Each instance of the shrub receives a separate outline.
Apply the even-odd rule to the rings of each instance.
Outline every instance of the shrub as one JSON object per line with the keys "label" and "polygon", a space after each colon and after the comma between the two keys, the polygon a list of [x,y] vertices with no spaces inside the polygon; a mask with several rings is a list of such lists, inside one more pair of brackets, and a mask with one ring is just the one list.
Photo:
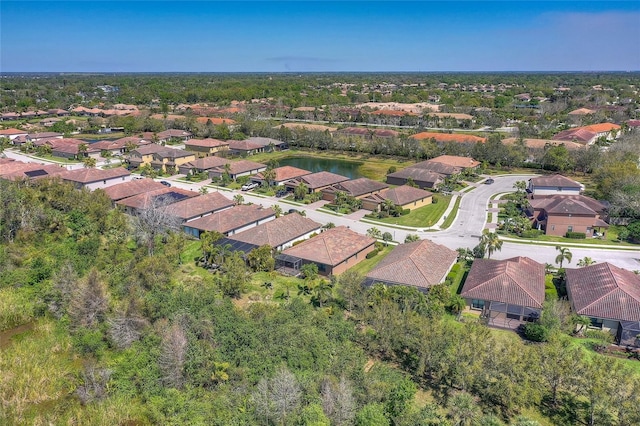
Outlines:
{"label": "shrub", "polygon": [[379,252],[379,251],[377,248],[367,254],[366,257],[368,259],[370,259],[376,256]]}
{"label": "shrub", "polygon": [[524,326],[523,330],[525,338],[531,341],[540,342],[544,342],[548,340],[548,336],[549,332],[547,328],[537,323],[528,323]]}
{"label": "shrub", "polygon": [[565,236],[566,238],[575,239],[584,239],[586,238],[586,234],[585,233],[577,232],[567,232]]}
{"label": "shrub", "polygon": [[401,213],[400,213],[402,216],[407,215],[412,211],[409,209],[403,209]]}
{"label": "shrub", "polygon": [[584,337],[591,339],[596,339],[601,341],[604,343],[609,344],[613,343],[614,339],[613,335],[605,331],[600,330],[588,329],[584,332]]}

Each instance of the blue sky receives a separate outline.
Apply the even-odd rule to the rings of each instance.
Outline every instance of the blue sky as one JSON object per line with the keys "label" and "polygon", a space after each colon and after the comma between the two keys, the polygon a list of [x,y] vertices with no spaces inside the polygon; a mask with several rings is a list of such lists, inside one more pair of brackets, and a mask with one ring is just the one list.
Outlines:
{"label": "blue sky", "polygon": [[107,72],[290,72],[325,71],[575,71],[640,70],[640,2],[636,1],[492,1],[329,2],[295,1],[276,2],[142,1],[81,1],[61,2],[1,0],[0,5],[0,72],[92,71]]}

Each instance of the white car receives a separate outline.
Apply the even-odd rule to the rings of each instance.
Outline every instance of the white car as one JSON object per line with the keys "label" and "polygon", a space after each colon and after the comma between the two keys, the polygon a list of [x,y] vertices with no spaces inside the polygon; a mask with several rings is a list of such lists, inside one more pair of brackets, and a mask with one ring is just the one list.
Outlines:
{"label": "white car", "polygon": [[256,183],[245,183],[241,188],[242,191],[248,191],[257,188],[259,185]]}

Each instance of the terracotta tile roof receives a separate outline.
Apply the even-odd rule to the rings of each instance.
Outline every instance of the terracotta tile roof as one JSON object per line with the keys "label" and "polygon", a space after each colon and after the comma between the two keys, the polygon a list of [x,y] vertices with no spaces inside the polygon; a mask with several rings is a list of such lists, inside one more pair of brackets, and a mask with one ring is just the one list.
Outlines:
{"label": "terracotta tile roof", "polygon": [[620,130],[621,128],[619,125],[611,123],[600,123],[596,124],[590,125],[582,127],[586,130],[591,131],[597,133],[609,132],[613,130]]}
{"label": "terracotta tile roof", "polygon": [[27,134],[27,132],[13,128],[8,128],[10,129],[4,129],[0,130],[0,137],[5,136],[19,135],[23,134]]}
{"label": "terracotta tile roof", "polygon": [[352,180],[348,180],[334,185],[326,189],[329,192],[345,191],[349,196],[357,197],[374,192],[378,192],[389,187],[387,184],[376,181],[366,178],[360,178]]}
{"label": "terracotta tile roof", "polygon": [[164,188],[153,191],[142,193],[117,201],[116,204],[122,206],[134,209],[142,209],[152,207],[155,201],[163,198],[167,204],[179,201],[187,197],[195,197],[199,195],[197,192],[190,191],[178,188],[166,187],[162,186]]}
{"label": "terracotta tile roof", "polygon": [[219,192],[210,193],[187,199],[173,203],[169,208],[170,213],[182,219],[186,220],[225,209],[233,207],[236,203],[229,199]]}
{"label": "terracotta tile roof", "polygon": [[164,189],[165,186],[149,178],[138,179],[113,185],[103,189],[109,198],[113,201],[117,201],[140,194],[154,191]]}
{"label": "terracotta tile roof", "polygon": [[327,265],[336,266],[375,243],[375,239],[357,233],[343,226],[339,226],[325,231],[318,235],[297,245],[283,251],[283,254],[292,256],[309,261]]}
{"label": "terracotta tile roof", "polygon": [[579,188],[583,186],[579,183],[559,174],[555,174],[550,176],[544,176],[532,178],[530,180],[533,185],[539,187],[541,186],[548,187]]}
{"label": "terracotta tile roof", "polygon": [[66,171],[59,176],[64,180],[78,183],[87,184],[122,177],[130,176],[131,174],[127,169],[120,167],[110,169],[88,168],[84,168]]}
{"label": "terracotta tile roof", "polygon": [[274,248],[279,247],[312,232],[321,230],[322,225],[310,219],[297,214],[288,214],[275,219],[229,237],[230,239],[260,246],[268,245]]}
{"label": "terracotta tile roof", "polygon": [[[526,147],[532,149],[544,149],[548,145],[556,146],[560,145],[564,145],[568,150],[573,150],[584,149],[586,145],[568,141],[562,141],[550,139],[524,139],[523,142]],[[518,138],[507,138],[502,140],[503,144],[510,145],[514,145],[518,143]]]}
{"label": "terracotta tile roof", "polygon": [[267,219],[271,217],[275,217],[275,213],[272,209],[254,205],[239,205],[229,209],[225,210],[188,222],[184,225],[193,228],[203,231],[216,231],[225,234],[259,221]]}
{"label": "terracotta tile roof", "polygon": [[454,134],[431,132],[423,132],[410,136],[410,137],[417,140],[434,139],[438,142],[447,142],[470,143],[474,143],[478,142],[482,143],[486,142],[486,138],[465,134]]}
{"label": "terracotta tile roof", "polygon": [[526,257],[516,257],[510,259],[502,260],[480,259],[475,260],[462,289],[461,296],[465,298],[499,302],[533,308],[541,308],[545,298],[545,266]]}
{"label": "terracotta tile roof", "polygon": [[428,240],[423,240],[406,244],[401,244],[397,246],[373,269],[367,274],[367,278],[374,282],[407,285],[425,289],[442,282],[457,258],[457,252]]}
{"label": "terracotta tile roof", "polygon": [[207,124],[209,121],[214,125],[226,124],[231,125],[235,124],[237,123],[233,120],[228,118],[212,117],[199,117],[195,120],[199,123],[203,124]]}
{"label": "terracotta tile roof", "polygon": [[312,190],[320,188],[339,183],[350,179],[344,176],[324,171],[320,172],[313,173],[294,179],[293,181],[298,183],[302,182],[306,185]]}
{"label": "terracotta tile roof", "polygon": [[433,193],[417,188],[406,185],[402,185],[395,188],[386,189],[375,195],[375,197],[382,201],[388,199],[394,202],[394,204],[402,206],[403,205],[430,197],[434,194]]}
{"label": "terracotta tile roof", "polygon": [[577,314],[598,318],[628,321],[640,321],[640,276],[605,262],[576,269],[566,269],[566,283],[569,298]]}
{"label": "terracotta tile roof", "polygon": [[185,142],[185,146],[187,149],[191,146],[206,148],[215,148],[229,145],[229,143],[227,142],[211,138],[204,139],[191,139]]}
{"label": "terracotta tile roof", "polygon": [[218,167],[223,166],[228,163],[232,163],[228,159],[220,157],[214,156],[210,156],[202,158],[187,163],[180,167],[186,166],[200,170],[207,170]]}
{"label": "terracotta tile roof", "polygon": [[575,116],[582,115],[586,115],[593,114],[597,111],[586,108],[579,108],[568,113],[568,115],[577,115]]}
{"label": "terracotta tile roof", "polygon": [[[273,169],[276,174],[275,180],[276,182],[280,182],[302,176],[312,173],[309,171],[291,166],[283,166]],[[256,175],[255,178],[260,179],[264,179],[262,172]]]}
{"label": "terracotta tile roof", "polygon": [[426,161],[428,162],[433,162],[461,168],[476,167],[480,165],[480,162],[475,160],[470,157],[457,156],[447,155],[443,155],[436,157]]}
{"label": "terracotta tile roof", "polygon": [[597,133],[583,128],[576,128],[562,131],[552,137],[552,139],[556,140],[573,141],[586,144],[593,140],[597,135]]}

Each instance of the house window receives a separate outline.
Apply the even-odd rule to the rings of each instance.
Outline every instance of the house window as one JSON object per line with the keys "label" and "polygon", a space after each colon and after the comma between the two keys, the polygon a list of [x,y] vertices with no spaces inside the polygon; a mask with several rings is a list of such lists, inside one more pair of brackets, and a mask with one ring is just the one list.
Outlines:
{"label": "house window", "polygon": [[602,329],[603,325],[603,321],[602,319],[590,317],[590,321],[591,321],[590,327],[601,329]]}
{"label": "house window", "polygon": [[103,180],[103,184],[106,184],[107,183],[106,180]]}
{"label": "house window", "polygon": [[552,231],[555,230],[555,225],[552,225],[551,228]]}
{"label": "house window", "polygon": [[520,317],[521,318],[519,314],[507,313],[505,317],[509,319],[520,320]]}
{"label": "house window", "polygon": [[474,299],[472,301],[471,308],[480,310],[484,309],[485,305],[485,301],[484,300],[480,300]]}
{"label": "house window", "polygon": [[573,232],[573,226],[568,226],[568,227],[567,231],[569,232]]}

